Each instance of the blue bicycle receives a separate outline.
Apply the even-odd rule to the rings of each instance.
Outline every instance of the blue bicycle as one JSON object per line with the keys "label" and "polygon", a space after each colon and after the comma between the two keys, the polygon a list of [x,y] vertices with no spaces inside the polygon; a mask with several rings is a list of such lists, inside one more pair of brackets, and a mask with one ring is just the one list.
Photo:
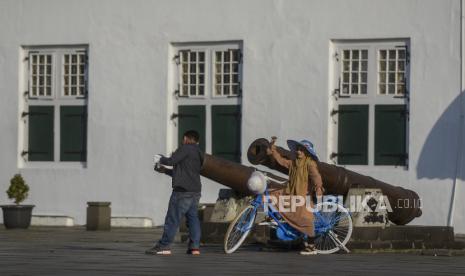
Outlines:
{"label": "blue bicycle", "polygon": [[[266,220],[259,225],[267,225],[276,229],[276,235],[280,240],[289,241],[301,239],[307,239],[306,235],[298,231],[287,223],[270,201],[267,185],[269,181],[281,184],[286,183],[267,176],[265,172],[256,171],[251,175],[256,179],[260,179],[260,188],[256,192],[256,196],[249,206],[242,210],[236,218],[231,223],[226,233],[224,243],[224,251],[228,254],[235,252],[242,244],[254,226],[258,210],[263,208]],[[322,254],[329,254],[334,253],[342,249],[348,253],[350,251],[345,247],[351,236],[353,226],[351,216],[348,210],[340,204],[328,201],[325,201],[318,204],[314,207],[314,228],[315,234],[314,243],[317,253]]]}

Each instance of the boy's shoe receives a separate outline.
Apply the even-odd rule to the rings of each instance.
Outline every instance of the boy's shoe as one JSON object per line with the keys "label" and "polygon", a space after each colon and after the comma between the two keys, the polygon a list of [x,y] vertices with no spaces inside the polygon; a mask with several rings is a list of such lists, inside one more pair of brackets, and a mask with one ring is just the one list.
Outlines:
{"label": "boy's shoe", "polygon": [[188,249],[186,253],[186,254],[195,255],[200,255],[200,250],[198,249]]}
{"label": "boy's shoe", "polygon": [[163,248],[159,245],[158,244],[153,247],[145,251],[145,254],[154,255],[171,255],[171,250],[168,248]]}
{"label": "boy's shoe", "polygon": [[316,255],[318,254],[316,248],[315,249],[314,245],[309,244],[307,245],[306,245],[304,249],[301,251],[300,252],[301,255]]}

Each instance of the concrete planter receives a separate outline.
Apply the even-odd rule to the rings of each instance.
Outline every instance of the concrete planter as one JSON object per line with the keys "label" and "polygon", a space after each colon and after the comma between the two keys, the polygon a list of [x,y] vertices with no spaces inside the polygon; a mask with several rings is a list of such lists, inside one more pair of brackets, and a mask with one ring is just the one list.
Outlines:
{"label": "concrete planter", "polygon": [[3,218],[4,224],[7,229],[13,229],[15,228],[26,229],[30,226],[32,213],[32,209],[34,208],[34,205],[2,205],[1,207],[3,211]]}
{"label": "concrete planter", "polygon": [[110,202],[87,202],[88,205],[87,210],[87,217],[86,230],[111,230],[111,213]]}

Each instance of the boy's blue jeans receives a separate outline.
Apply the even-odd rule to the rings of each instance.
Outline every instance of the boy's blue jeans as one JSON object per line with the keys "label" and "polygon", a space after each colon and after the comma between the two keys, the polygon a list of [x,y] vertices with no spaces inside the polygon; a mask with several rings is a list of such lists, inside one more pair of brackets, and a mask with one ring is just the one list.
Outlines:
{"label": "boy's blue jeans", "polygon": [[169,248],[175,237],[180,225],[182,217],[185,216],[190,238],[189,245],[189,249],[198,249],[200,245],[200,239],[201,233],[200,222],[198,216],[198,206],[200,197],[200,193],[194,192],[177,192],[173,191],[171,195],[165,220],[163,236],[158,243],[162,248]]}

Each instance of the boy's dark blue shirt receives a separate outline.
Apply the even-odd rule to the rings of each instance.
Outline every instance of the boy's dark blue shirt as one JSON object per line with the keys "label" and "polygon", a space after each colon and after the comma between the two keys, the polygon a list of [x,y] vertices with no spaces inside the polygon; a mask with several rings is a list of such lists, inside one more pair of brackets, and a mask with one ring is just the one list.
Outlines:
{"label": "boy's dark blue shirt", "polygon": [[169,166],[173,166],[172,179],[172,186],[175,191],[192,192],[201,192],[200,172],[203,161],[203,153],[197,144],[183,144],[169,158],[161,156],[160,163]]}

